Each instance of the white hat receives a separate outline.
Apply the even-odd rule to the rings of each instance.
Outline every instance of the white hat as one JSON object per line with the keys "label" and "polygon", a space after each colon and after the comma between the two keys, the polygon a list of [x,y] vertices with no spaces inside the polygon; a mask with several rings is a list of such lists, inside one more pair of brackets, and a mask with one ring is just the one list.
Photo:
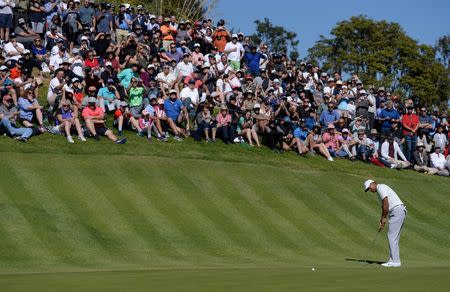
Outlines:
{"label": "white hat", "polygon": [[369,188],[372,182],[373,184],[374,182],[374,181],[370,179],[368,180],[366,180],[363,185],[365,193],[366,191],[367,193],[367,191]]}
{"label": "white hat", "polygon": [[79,78],[75,77],[74,78],[73,77],[71,81],[73,82],[71,83],[80,82]]}
{"label": "white hat", "polygon": [[200,44],[199,43],[195,43],[194,45],[194,49],[196,47],[200,47]]}
{"label": "white hat", "polygon": [[327,81],[330,82],[334,82],[334,79],[330,77]]}
{"label": "white hat", "polygon": [[238,38],[238,35],[236,34],[232,34],[232,38]]}
{"label": "white hat", "polygon": [[106,68],[108,66],[112,66],[112,62],[108,61],[106,62],[105,63]]}
{"label": "white hat", "polygon": [[274,78],[273,83],[280,83],[280,80],[279,79],[275,79]]}
{"label": "white hat", "polygon": [[3,64],[0,68],[0,71],[3,71],[9,69],[5,66]]}
{"label": "white hat", "polygon": [[339,79],[336,83],[336,84],[341,85],[344,83],[340,80]]}
{"label": "white hat", "polygon": [[259,103],[255,103],[253,108],[256,109],[257,108],[261,108],[260,104]]}
{"label": "white hat", "polygon": [[90,39],[86,36],[82,36],[81,39],[81,41],[85,40],[89,40]]}
{"label": "white hat", "polygon": [[27,54],[31,53],[30,50],[26,49],[25,49],[22,54],[24,55]]}
{"label": "white hat", "polygon": [[366,94],[368,93],[364,90],[360,90],[359,93],[360,94]]}

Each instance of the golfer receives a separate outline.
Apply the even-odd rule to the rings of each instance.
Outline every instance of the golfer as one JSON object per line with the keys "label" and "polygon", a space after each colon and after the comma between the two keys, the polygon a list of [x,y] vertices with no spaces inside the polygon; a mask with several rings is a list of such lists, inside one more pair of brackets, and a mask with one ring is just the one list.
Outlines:
{"label": "golfer", "polygon": [[401,265],[399,246],[400,235],[406,215],[407,211],[405,206],[393,189],[384,184],[379,184],[374,181],[369,179],[364,182],[364,189],[366,193],[369,189],[372,192],[377,192],[381,202],[382,212],[379,227],[379,232],[383,229],[386,223],[388,214],[389,216],[389,228],[387,236],[388,237],[390,257],[388,262],[381,264],[385,267],[400,267]]}

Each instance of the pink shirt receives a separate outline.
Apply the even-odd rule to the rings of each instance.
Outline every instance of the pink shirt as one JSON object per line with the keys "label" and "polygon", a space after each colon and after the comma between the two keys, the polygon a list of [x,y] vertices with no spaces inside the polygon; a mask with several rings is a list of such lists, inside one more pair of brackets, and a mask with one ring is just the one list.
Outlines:
{"label": "pink shirt", "polygon": [[333,150],[337,150],[339,145],[338,142],[338,135],[334,134],[335,135],[330,135],[327,131],[325,134],[324,132],[322,139],[325,144],[325,145],[327,148],[331,148]]}
{"label": "pink shirt", "polygon": [[216,118],[217,122],[219,127],[228,124],[226,123],[231,123],[231,116],[230,114],[226,114],[224,117],[221,113],[219,113]]}

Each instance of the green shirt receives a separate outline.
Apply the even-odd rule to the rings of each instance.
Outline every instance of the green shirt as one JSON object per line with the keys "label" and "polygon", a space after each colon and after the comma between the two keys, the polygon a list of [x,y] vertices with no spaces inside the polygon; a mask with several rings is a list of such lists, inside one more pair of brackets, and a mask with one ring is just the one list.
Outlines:
{"label": "green shirt", "polygon": [[131,87],[129,91],[129,106],[133,107],[142,105],[143,101],[144,89],[143,87]]}

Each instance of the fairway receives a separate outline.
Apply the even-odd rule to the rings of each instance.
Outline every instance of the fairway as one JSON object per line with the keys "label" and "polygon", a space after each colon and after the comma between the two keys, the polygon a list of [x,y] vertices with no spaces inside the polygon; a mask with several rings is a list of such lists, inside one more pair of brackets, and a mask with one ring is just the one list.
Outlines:
{"label": "fairway", "polygon": [[[42,136],[22,145],[3,137],[0,141],[1,168],[0,173],[0,285],[4,291],[149,291],[178,290],[201,291],[326,291],[395,289],[399,291],[423,291],[431,287],[436,291],[448,291],[450,270],[450,226],[449,179],[422,175],[409,171],[396,171],[341,160],[331,163],[319,157],[301,158],[292,153],[277,155],[265,149],[250,149],[239,146],[209,145],[190,142],[146,145],[134,136],[124,148],[107,142],[66,145],[62,137]],[[388,271],[378,265],[359,262],[364,259],[379,261],[387,260],[388,253],[384,230],[371,251],[367,249],[375,235],[380,211],[375,195],[362,192],[362,183],[368,176],[393,186],[408,207],[408,216],[401,242],[402,268]]]}

